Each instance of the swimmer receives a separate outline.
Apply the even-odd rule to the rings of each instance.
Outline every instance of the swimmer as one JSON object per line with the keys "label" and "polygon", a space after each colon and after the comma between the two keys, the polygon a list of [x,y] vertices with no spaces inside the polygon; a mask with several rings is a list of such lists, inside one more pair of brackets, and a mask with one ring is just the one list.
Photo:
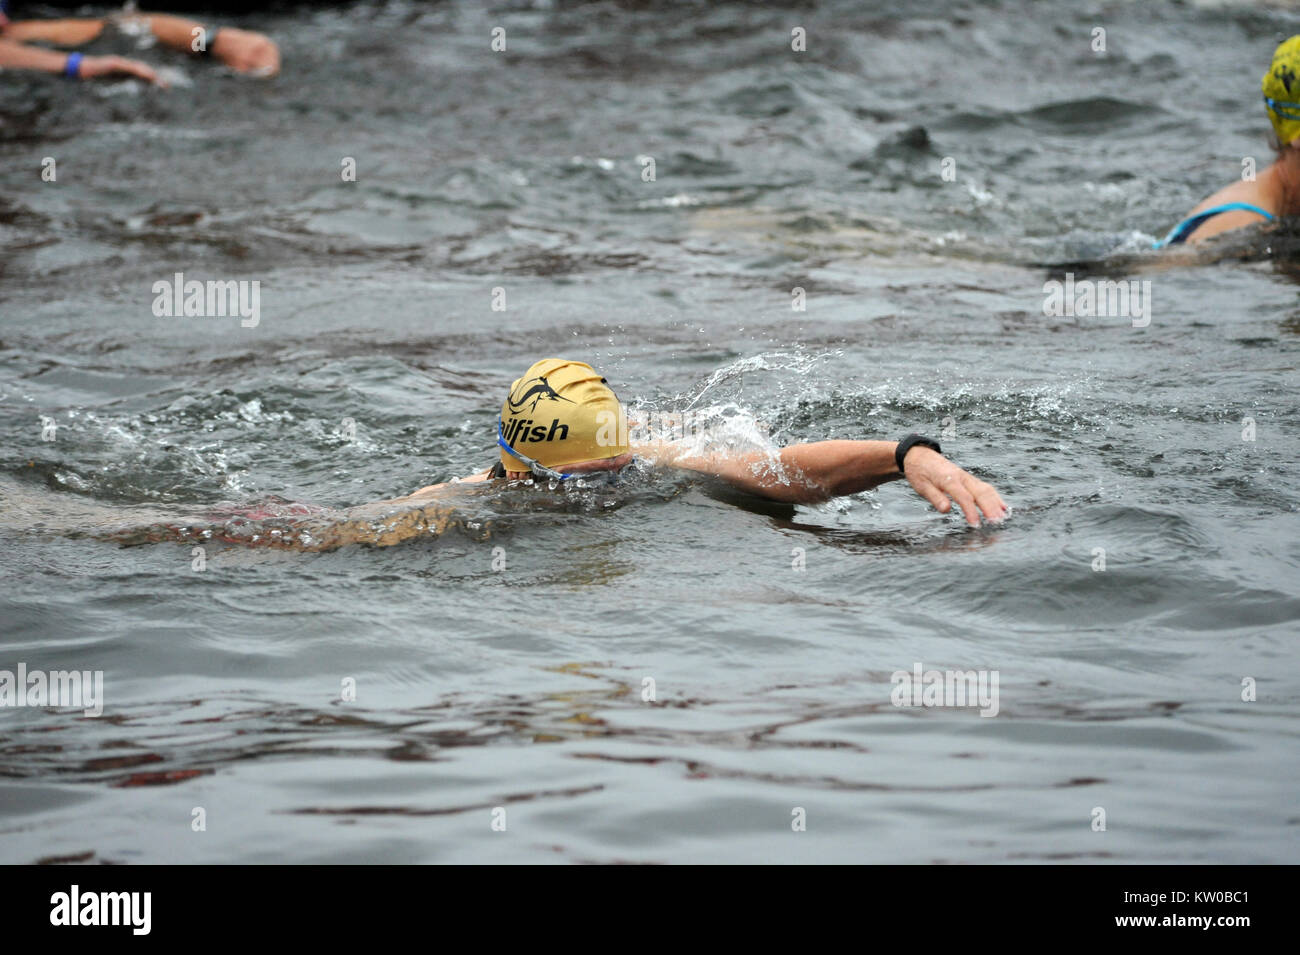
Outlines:
{"label": "swimmer", "polygon": [[166,85],[153,67],[139,60],[118,56],[90,56],[75,52],[64,53],[29,44],[37,42],[59,47],[78,47],[97,39],[109,24],[128,34],[150,33],[166,47],[197,55],[210,55],[236,72],[257,77],[270,77],[279,73],[280,57],[277,45],[263,34],[231,27],[215,27],[165,14],[121,13],[106,18],[10,21],[0,5],[0,68],[34,70],[81,79],[115,76],[134,76],[160,86]]}
{"label": "swimmer", "polygon": [[1276,50],[1271,64],[1262,81],[1264,103],[1276,137],[1273,147],[1276,153],[1276,160],[1252,181],[1242,181],[1231,184],[1200,203],[1155,246],[1159,249],[1185,242],[1196,244],[1221,233],[1300,214],[1300,34],[1283,42]]}
{"label": "swimmer", "polygon": [[779,449],[746,451],[699,451],[680,440],[630,444],[626,412],[604,379],[586,363],[552,358],[536,362],[511,387],[494,426],[498,459],[492,466],[463,478],[424,487],[407,496],[339,509],[276,500],[253,506],[224,507],[202,514],[165,513],[152,506],[106,507],[84,499],[56,501],[0,479],[0,529],[64,528],[129,545],[168,541],[221,542],[309,551],[326,551],[350,544],[389,546],[419,536],[436,536],[463,519],[465,509],[487,484],[554,489],[611,485],[657,468],[688,470],[755,497],[786,504],[815,504],[903,479],[939,512],[948,513],[958,507],[971,527],[1004,519],[1009,511],[994,488],[944,458],[937,442],[912,433],[900,441],[838,440],[796,444]]}
{"label": "swimmer", "polygon": [[469,483],[530,481],[548,485],[610,483],[633,466],[668,467],[700,473],[753,496],[790,504],[813,504],[871,489],[902,478],[940,513],[948,513],[956,503],[970,526],[979,526],[981,518],[997,523],[1007,516],[1007,508],[994,488],[944,458],[936,441],[913,434],[899,441],[837,440],[796,444],[774,451],[697,451],[676,440],[629,445],[626,412],[606,382],[588,363],[553,358],[536,362],[512,386],[495,425],[499,459],[490,468],[456,481],[425,487],[405,497],[367,505],[368,510],[418,504],[442,496],[449,488]]}

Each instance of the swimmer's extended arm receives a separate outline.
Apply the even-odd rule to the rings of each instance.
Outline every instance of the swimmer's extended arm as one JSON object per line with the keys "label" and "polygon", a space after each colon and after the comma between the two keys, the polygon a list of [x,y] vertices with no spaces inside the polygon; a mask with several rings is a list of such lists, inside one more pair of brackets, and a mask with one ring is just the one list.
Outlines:
{"label": "swimmer's extended arm", "polygon": [[637,453],[658,463],[712,475],[748,493],[787,503],[819,503],[835,497],[856,493],[905,476],[915,491],[942,513],[950,512],[955,501],[971,526],[978,526],[981,513],[989,520],[1002,520],[1007,510],[996,490],[925,446],[913,446],[905,458],[906,474],[899,474],[894,455],[898,442],[837,440],[793,445],[780,450],[778,455],[762,452],[692,455],[665,444],[635,448]]}
{"label": "swimmer's extended arm", "polygon": [[105,23],[103,19],[58,19],[54,20],[33,20],[13,21],[5,25],[3,32],[4,38],[23,43],[35,41],[65,47],[76,47],[92,41],[102,33]]}
{"label": "swimmer's extended arm", "polygon": [[[205,43],[211,41],[211,54],[236,71],[264,77],[275,76],[280,70],[280,56],[278,47],[270,38],[257,32],[222,26],[216,32],[215,37],[205,37]],[[184,52],[199,52],[196,48],[197,31],[207,28],[201,23],[170,14],[120,14],[117,22],[146,24],[157,39],[166,46]]]}
{"label": "swimmer's extended arm", "polygon": [[[64,73],[69,61],[69,54],[25,45],[7,38],[10,31],[6,30],[4,39],[0,39],[0,68],[23,69],[59,74]],[[118,56],[87,56],[81,58],[76,73],[77,78],[83,79],[122,74],[135,76],[158,85],[166,85],[149,66],[141,62]]]}
{"label": "swimmer's extended arm", "polygon": [[8,39],[0,39],[0,67],[14,69],[28,69],[51,73],[62,73],[68,58],[66,54],[34,47],[30,47]]}

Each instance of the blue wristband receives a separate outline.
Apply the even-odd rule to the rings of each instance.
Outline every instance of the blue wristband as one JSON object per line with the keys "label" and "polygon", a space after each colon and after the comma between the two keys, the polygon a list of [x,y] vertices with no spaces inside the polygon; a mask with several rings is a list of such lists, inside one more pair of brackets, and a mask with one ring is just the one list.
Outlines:
{"label": "blue wristband", "polygon": [[66,76],[74,79],[79,78],[79,71],[82,58],[82,54],[78,52],[74,52],[69,54],[63,71]]}

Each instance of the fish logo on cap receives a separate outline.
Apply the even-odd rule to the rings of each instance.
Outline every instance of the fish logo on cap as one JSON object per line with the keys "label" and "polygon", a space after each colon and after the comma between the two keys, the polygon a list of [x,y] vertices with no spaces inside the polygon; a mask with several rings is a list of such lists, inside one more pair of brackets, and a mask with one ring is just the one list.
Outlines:
{"label": "fish logo on cap", "polygon": [[[557,401],[573,402],[557,393],[544,376],[538,376],[532,379],[522,380],[507,399],[508,407],[512,414],[520,414],[531,397],[532,402],[527,411],[531,413],[536,410],[537,403],[544,398]],[[517,399],[515,395],[520,389],[524,389]]]}

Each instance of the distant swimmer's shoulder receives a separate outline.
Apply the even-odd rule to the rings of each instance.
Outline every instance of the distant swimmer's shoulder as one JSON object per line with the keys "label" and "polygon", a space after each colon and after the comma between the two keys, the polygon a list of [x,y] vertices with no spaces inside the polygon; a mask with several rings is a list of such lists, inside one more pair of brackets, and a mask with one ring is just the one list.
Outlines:
{"label": "distant swimmer's shoulder", "polygon": [[1256,225],[1274,219],[1276,212],[1272,199],[1257,182],[1241,181],[1230,185],[1218,191],[1194,207],[1182,224],[1184,241],[1194,244],[1225,232]]}
{"label": "distant swimmer's shoulder", "polygon": [[1189,211],[1188,215],[1193,216],[1217,206],[1235,202],[1243,202],[1256,204],[1263,199],[1257,184],[1243,180],[1231,183],[1208,196],[1197,204]]}

